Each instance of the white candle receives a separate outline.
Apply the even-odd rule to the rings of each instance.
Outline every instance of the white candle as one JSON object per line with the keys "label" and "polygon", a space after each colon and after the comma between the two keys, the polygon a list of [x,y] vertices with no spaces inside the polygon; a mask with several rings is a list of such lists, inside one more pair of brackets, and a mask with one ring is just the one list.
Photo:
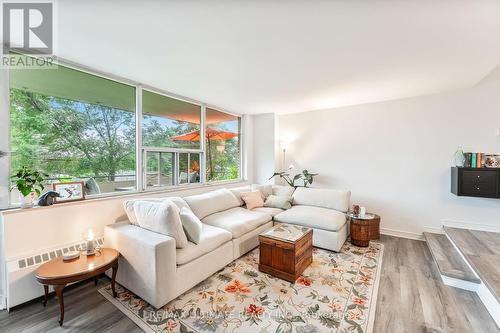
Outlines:
{"label": "white candle", "polygon": [[360,216],[364,217],[366,212],[366,208],[364,207],[360,207]]}

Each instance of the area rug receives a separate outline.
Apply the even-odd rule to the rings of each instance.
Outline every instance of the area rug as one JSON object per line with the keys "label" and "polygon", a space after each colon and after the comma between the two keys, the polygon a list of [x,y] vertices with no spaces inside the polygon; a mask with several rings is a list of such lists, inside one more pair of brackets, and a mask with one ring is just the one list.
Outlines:
{"label": "area rug", "polygon": [[346,243],[340,253],[314,248],[313,253],[313,262],[293,284],[258,271],[259,251],[256,249],[228,265],[223,269],[160,309],[156,309],[131,292],[117,285],[118,298],[113,299],[110,286],[102,288],[98,291],[146,332],[198,332],[202,333],[225,332],[276,332],[280,333],[349,332],[363,333],[372,332],[383,251],[383,245],[372,242],[369,247],[362,248]]}

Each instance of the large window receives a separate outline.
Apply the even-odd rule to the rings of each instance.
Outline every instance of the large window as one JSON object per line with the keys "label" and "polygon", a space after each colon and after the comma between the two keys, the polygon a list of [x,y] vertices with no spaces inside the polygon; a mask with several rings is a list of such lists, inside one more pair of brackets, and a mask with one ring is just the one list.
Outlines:
{"label": "large window", "polygon": [[208,181],[221,180],[227,180],[238,179],[240,175],[240,141],[241,121],[240,117],[221,112],[207,107],[206,112],[206,148],[207,154],[206,173]]}
{"label": "large window", "polygon": [[[58,182],[81,181],[85,183],[86,195],[96,195],[127,191],[159,190],[173,186],[185,186],[207,182],[239,179],[241,174],[241,118],[192,102],[173,97],[133,84],[121,83],[127,80],[115,80],[59,64],[58,69],[12,69],[9,73],[10,103],[10,126],[11,175],[24,166],[48,174],[44,182],[48,185]],[[18,194],[13,190],[10,203],[19,202]],[[137,92],[141,95],[140,103],[136,103]],[[136,129],[136,119],[140,119],[140,126]]]}
{"label": "large window", "polygon": [[[87,194],[99,194],[119,191],[136,190],[135,149],[135,87],[123,84],[62,66],[49,70],[32,69],[10,70],[10,105],[11,133],[11,171],[14,172],[21,167],[25,166],[48,173],[47,182],[84,181]],[[13,195],[11,200],[16,202],[17,196]]]}

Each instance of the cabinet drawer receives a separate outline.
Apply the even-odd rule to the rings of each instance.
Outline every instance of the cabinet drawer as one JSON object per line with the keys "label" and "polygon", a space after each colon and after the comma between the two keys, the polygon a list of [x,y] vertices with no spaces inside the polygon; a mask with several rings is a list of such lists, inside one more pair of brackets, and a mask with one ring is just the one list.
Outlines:
{"label": "cabinet drawer", "polygon": [[481,170],[462,170],[461,195],[484,196],[488,196],[490,197],[497,196],[498,178],[498,172],[494,170]]}
{"label": "cabinet drawer", "polygon": [[462,170],[462,184],[497,184],[497,177],[498,173],[494,170]]}

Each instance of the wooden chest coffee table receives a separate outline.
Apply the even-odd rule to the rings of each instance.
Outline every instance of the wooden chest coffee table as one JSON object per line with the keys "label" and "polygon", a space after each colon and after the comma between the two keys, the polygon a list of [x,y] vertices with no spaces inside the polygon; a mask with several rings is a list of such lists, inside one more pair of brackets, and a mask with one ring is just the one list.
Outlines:
{"label": "wooden chest coffee table", "polygon": [[260,248],[259,270],[263,272],[294,283],[301,274],[312,262],[312,240],[313,230],[310,228],[287,224],[276,224],[273,228],[259,236]]}

